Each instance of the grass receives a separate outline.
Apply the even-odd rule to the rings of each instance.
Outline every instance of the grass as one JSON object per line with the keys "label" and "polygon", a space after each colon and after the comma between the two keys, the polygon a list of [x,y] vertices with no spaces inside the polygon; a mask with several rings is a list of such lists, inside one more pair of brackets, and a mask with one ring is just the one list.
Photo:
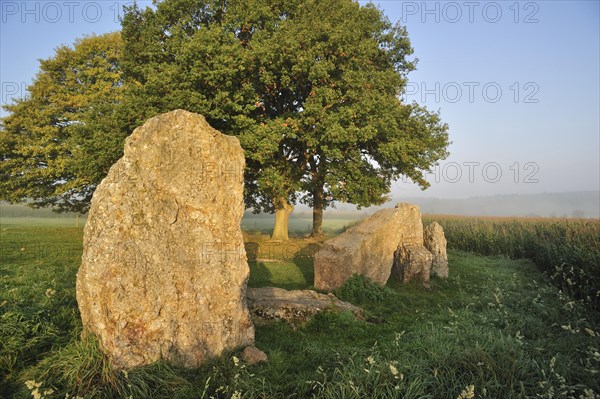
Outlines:
{"label": "grass", "polygon": [[[93,339],[80,340],[81,325],[75,299],[75,274],[80,263],[82,228],[3,225],[0,240],[3,250],[0,260],[0,396],[10,398],[46,397],[125,398],[303,398],[307,397],[340,398],[447,398],[470,397],[470,390],[477,398],[592,398],[600,395],[600,315],[557,289],[532,261],[511,259],[504,256],[483,256],[456,250],[450,250],[450,276],[448,280],[432,279],[432,290],[391,281],[382,291],[367,287],[361,296],[361,282],[345,287],[346,297],[366,308],[374,321],[357,320],[349,313],[321,313],[305,325],[293,329],[282,322],[258,327],[256,333],[257,346],[269,355],[269,364],[250,367],[239,361],[239,351],[231,351],[196,370],[184,370],[161,363],[125,372],[114,372]],[[311,287],[313,278],[311,254],[320,242],[297,238],[286,244],[270,242],[266,236],[245,234],[250,261],[250,286],[274,285],[290,289]]]}
{"label": "grass", "polygon": [[41,227],[81,227],[85,224],[86,218],[82,217],[78,219],[74,217],[62,217],[58,218],[40,217],[2,217],[0,221],[0,227],[2,228],[22,226]]}
{"label": "grass", "polygon": [[524,218],[512,218],[436,216],[424,218],[437,221],[443,226],[450,247],[486,255],[503,255],[514,259],[527,258],[535,262],[538,267],[549,275],[554,284],[575,299],[581,299],[591,308],[600,309],[600,221],[593,219]]}
{"label": "grass", "polygon": [[312,286],[314,278],[314,272],[312,260],[312,256],[321,246],[325,238],[318,240],[307,238],[292,237],[288,242],[271,241],[268,235],[256,233],[244,233],[245,246],[248,257],[251,272],[248,284],[251,287],[275,286],[287,289],[302,289]]}

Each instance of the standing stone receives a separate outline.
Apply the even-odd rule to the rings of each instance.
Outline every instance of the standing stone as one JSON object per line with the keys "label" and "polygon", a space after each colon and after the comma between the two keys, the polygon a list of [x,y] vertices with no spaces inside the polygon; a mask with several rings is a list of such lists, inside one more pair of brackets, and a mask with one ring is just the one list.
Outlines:
{"label": "standing stone", "polygon": [[325,242],[323,247],[314,257],[315,288],[325,291],[332,291],[339,287],[355,273],[362,275],[380,285],[385,285],[390,275],[394,259],[394,253],[400,243],[413,243],[419,245],[423,245],[423,230],[420,211],[418,206],[405,203],[398,203],[395,208],[380,210],[357,225],[350,228],[338,236]]}
{"label": "standing stone", "polygon": [[428,250],[421,245],[409,244],[400,244],[394,255],[394,263],[392,272],[395,277],[404,283],[408,283],[414,279],[422,282],[425,287],[429,288],[430,274],[433,256]]}
{"label": "standing stone", "polygon": [[438,222],[433,222],[424,229],[424,246],[433,254],[433,259],[431,273],[442,278],[448,278],[448,259],[446,249],[447,243],[442,226]]}
{"label": "standing stone", "polygon": [[255,331],[246,306],[246,285],[249,273],[240,225],[244,209],[243,196],[244,154],[237,138],[227,136],[210,127],[203,116],[179,109],[150,119],[126,140],[124,155],[110,170],[107,176],[96,189],[84,232],[84,249],[81,266],[77,275],[77,298],[85,334],[91,333],[98,337],[101,347],[110,357],[115,368],[127,368],[144,365],[163,359],[175,365],[195,367],[228,349],[253,344]]}

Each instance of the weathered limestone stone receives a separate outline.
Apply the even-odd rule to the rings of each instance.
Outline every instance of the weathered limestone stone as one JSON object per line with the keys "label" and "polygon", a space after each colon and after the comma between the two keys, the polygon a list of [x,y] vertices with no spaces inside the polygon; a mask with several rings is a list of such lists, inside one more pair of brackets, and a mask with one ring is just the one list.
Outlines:
{"label": "weathered limestone stone", "polygon": [[419,207],[408,203],[398,203],[395,208],[380,210],[357,225],[350,228],[340,235],[325,242],[323,248],[314,256],[315,287],[320,290],[331,291],[339,287],[354,274],[360,274],[381,285],[385,285],[390,275],[394,258],[394,253],[400,243],[406,243],[423,244],[423,229]]}
{"label": "weathered limestone stone", "polygon": [[350,311],[359,319],[363,319],[363,310],[360,308],[351,304],[340,300],[332,294],[321,294],[311,290],[289,290],[273,287],[265,287],[261,288],[247,288],[249,310],[255,323],[261,323],[277,320],[283,320],[294,326],[302,324],[318,313],[325,310],[340,311]]}
{"label": "weathered limestone stone", "polygon": [[424,229],[424,246],[432,253],[433,257],[431,272],[431,274],[444,278],[448,278],[449,269],[448,268],[448,259],[446,249],[447,243],[442,226],[438,222],[433,222]]}
{"label": "weathered limestone stone", "polygon": [[180,109],[150,119],[126,140],[124,155],[110,170],[107,176],[96,189],[84,232],[84,249],[81,266],[77,276],[77,298],[85,333],[97,335],[102,348],[110,357],[115,368],[127,368],[144,365],[163,359],[177,365],[194,367],[230,348],[253,344],[255,331],[246,306],[246,285],[249,273],[240,225],[244,209],[243,198],[243,179],[244,155],[237,138],[227,136],[210,127],[203,117]]}
{"label": "weathered limestone stone", "polygon": [[264,352],[253,346],[248,346],[242,352],[241,356],[244,361],[250,365],[254,365],[258,363],[264,363],[268,362],[268,356]]}
{"label": "weathered limestone stone", "polygon": [[394,255],[394,264],[392,272],[395,277],[404,283],[408,283],[414,279],[421,281],[425,287],[429,288],[430,273],[431,269],[433,255],[425,248],[421,245],[409,244],[400,244]]}

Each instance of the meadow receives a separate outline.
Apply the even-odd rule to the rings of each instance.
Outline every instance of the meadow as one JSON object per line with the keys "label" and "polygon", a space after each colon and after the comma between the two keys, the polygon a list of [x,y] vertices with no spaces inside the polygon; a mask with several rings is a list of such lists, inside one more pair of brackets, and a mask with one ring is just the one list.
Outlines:
{"label": "meadow", "polygon": [[501,255],[516,259],[530,259],[544,272],[549,276],[554,284],[574,299],[581,300],[590,307],[600,309],[600,221],[595,219],[470,217],[437,215],[424,217],[424,222],[437,221],[444,227],[449,247],[485,255]]}
{"label": "meadow", "polygon": [[[435,216],[446,229],[449,244],[450,276],[448,280],[433,279],[431,290],[392,281],[383,288],[355,278],[336,292],[340,297],[363,307],[369,317],[361,321],[346,313],[322,313],[305,325],[292,327],[282,322],[256,327],[256,345],[270,356],[268,365],[246,366],[239,358],[239,350],[234,350],[196,370],[179,369],[162,363],[125,372],[114,372],[93,339],[80,340],[81,326],[75,299],[75,278],[82,250],[82,228],[44,223],[24,225],[4,218],[0,230],[0,397],[13,398],[361,398],[600,398],[600,315],[582,289],[572,290],[581,280],[562,286],[552,270],[558,265],[576,274],[583,270],[591,280],[599,275],[593,264],[576,262],[598,258],[598,221],[580,221],[566,226],[557,220],[466,219]],[[249,286],[273,285],[289,289],[311,288],[313,275],[311,255],[321,242],[301,237],[302,230],[287,244],[272,243],[258,229],[246,228],[245,238],[251,271]],[[551,249],[548,266],[541,263],[544,246]],[[565,257],[579,243],[581,258]],[[337,231],[348,227],[353,221],[338,222]]]}

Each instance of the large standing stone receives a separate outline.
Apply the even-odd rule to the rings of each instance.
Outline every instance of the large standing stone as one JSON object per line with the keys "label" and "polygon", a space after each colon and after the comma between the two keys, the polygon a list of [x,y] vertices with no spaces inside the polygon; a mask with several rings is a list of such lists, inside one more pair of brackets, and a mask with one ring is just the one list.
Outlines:
{"label": "large standing stone", "polygon": [[84,233],[84,249],[81,266],[77,276],[77,298],[85,332],[95,334],[117,369],[143,365],[163,359],[177,365],[194,367],[228,349],[254,343],[254,330],[245,301],[247,280],[249,273],[240,225],[244,209],[243,198],[243,179],[244,155],[237,138],[224,135],[209,126],[203,116],[179,110],[151,118],[126,140],[124,155],[110,170],[95,192]]}
{"label": "large standing stone", "polygon": [[405,203],[398,203],[395,208],[380,210],[357,225],[350,228],[342,234],[330,240],[326,241],[322,249],[316,253],[314,258],[315,288],[326,291],[331,291],[339,287],[354,274],[360,274],[381,285],[385,285],[390,275],[394,257],[394,252],[401,243],[423,244],[423,230],[420,211],[418,206]]}
{"label": "large standing stone", "polygon": [[448,259],[446,249],[447,243],[442,226],[438,222],[433,222],[424,229],[424,246],[432,253],[433,257],[431,273],[442,278],[448,278]]}
{"label": "large standing stone", "polygon": [[414,279],[422,282],[425,287],[429,288],[429,284],[432,261],[432,254],[426,248],[421,245],[411,244],[400,244],[394,255],[394,263],[392,272],[395,277],[404,283],[408,283]]}

